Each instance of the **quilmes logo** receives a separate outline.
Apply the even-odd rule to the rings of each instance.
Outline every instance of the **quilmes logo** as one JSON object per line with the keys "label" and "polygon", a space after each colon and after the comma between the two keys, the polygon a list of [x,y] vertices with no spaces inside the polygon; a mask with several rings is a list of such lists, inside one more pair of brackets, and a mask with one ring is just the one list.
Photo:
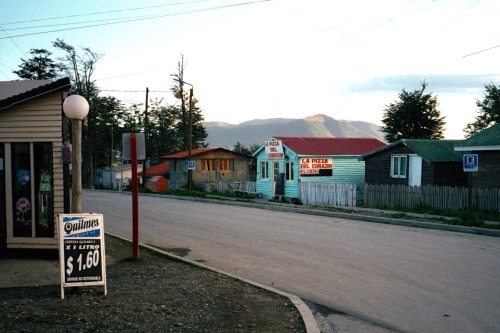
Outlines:
{"label": "quilmes logo", "polygon": [[65,237],[100,237],[100,219],[95,217],[65,217],[63,221]]}

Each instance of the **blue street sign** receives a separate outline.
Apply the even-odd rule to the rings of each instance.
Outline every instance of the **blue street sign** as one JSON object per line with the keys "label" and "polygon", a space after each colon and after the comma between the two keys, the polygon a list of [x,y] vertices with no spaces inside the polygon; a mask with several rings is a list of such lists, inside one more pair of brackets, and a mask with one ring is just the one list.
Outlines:
{"label": "blue street sign", "polygon": [[478,155],[476,154],[464,154],[463,157],[463,168],[464,172],[477,172],[478,170]]}
{"label": "blue street sign", "polygon": [[188,163],[188,170],[194,170],[195,168],[195,161],[187,161]]}

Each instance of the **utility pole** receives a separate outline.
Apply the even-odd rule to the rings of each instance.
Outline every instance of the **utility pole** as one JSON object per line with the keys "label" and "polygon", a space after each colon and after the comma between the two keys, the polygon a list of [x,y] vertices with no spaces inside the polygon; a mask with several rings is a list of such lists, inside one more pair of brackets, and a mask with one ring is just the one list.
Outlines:
{"label": "utility pole", "polygon": [[[188,161],[191,161],[192,140],[192,106],[193,90],[193,86],[191,85],[190,93],[189,98],[189,119],[188,150]],[[188,177],[189,189],[191,192],[192,188],[192,171],[190,168],[188,171]]]}
{"label": "utility pole", "polygon": [[144,132],[145,140],[145,158],[143,161],[143,180],[142,184],[144,189],[146,188],[146,164],[148,156],[148,98],[149,90],[147,86],[146,91],[145,112]]}

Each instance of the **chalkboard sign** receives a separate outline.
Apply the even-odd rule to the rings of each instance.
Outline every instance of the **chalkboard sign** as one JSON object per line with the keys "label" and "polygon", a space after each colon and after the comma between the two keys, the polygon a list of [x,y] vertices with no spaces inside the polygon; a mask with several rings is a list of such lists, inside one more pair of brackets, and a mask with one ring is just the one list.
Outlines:
{"label": "chalkboard sign", "polygon": [[276,176],[275,195],[279,195],[283,196],[284,194],[284,173],[280,173]]}
{"label": "chalkboard sign", "polygon": [[103,219],[102,214],[59,214],[58,219],[59,251],[61,274],[61,298],[64,298],[64,288],[77,286],[104,285],[104,294],[107,295],[104,236]]}

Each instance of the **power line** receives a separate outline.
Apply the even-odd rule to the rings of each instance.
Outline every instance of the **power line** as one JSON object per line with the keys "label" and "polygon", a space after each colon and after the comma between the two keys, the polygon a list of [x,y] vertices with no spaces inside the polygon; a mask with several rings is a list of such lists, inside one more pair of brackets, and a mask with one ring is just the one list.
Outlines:
{"label": "power line", "polygon": [[211,7],[193,10],[183,12],[166,14],[136,18],[127,19],[119,20],[114,22],[100,23],[81,26],[77,27],[49,30],[37,32],[22,34],[6,37],[0,37],[0,40],[10,38],[10,39],[19,37],[23,37],[35,35],[44,34],[55,32],[67,31],[102,26],[133,22],[154,19],[163,18],[165,17],[183,15],[202,12],[217,10],[247,5],[263,2],[272,1],[270,0],[258,0],[252,1],[239,3],[235,4]]}
{"label": "power line", "polygon": [[6,23],[2,23],[2,25],[10,25],[23,23],[36,22],[63,19],[86,16],[105,14],[130,11],[157,8],[162,7],[166,7],[180,5],[195,3],[200,2],[209,1],[211,0],[194,0],[196,1],[191,1],[179,2],[171,4],[151,6],[131,8],[118,10],[107,11],[88,13],[82,14],[78,14],[63,16],[39,19],[34,19],[22,21],[10,22]]}
{"label": "power line", "polygon": [[[110,92],[132,92],[143,93],[146,91],[142,90],[104,90],[100,89],[98,90],[105,92],[103,91]],[[164,92],[172,92],[169,90],[165,91],[153,90],[149,90],[149,92],[159,92],[157,93]]]}
{"label": "power line", "polygon": [[470,56],[484,52],[500,47],[500,45],[498,45],[485,49],[469,54],[462,56],[461,58],[469,57]]}

